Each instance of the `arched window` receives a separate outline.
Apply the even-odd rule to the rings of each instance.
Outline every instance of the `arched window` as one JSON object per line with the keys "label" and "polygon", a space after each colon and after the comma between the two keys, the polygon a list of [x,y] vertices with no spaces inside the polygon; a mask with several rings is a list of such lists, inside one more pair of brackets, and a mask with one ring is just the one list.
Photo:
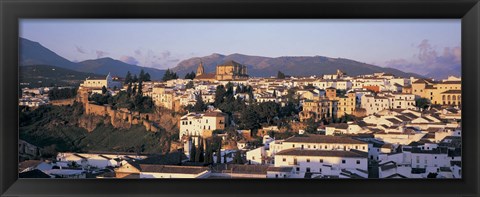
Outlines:
{"label": "arched window", "polygon": [[447,100],[450,100],[450,95],[447,95]]}
{"label": "arched window", "polygon": [[445,100],[445,95],[442,95],[442,100]]}

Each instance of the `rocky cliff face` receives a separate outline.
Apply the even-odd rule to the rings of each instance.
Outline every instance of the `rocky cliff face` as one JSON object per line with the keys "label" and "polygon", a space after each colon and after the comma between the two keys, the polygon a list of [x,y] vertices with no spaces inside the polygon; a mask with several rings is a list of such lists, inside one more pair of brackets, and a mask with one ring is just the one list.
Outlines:
{"label": "rocky cliff face", "polygon": [[78,118],[78,126],[85,129],[89,132],[91,132],[100,124],[108,124],[110,123],[109,119],[105,119],[104,117],[92,115],[83,115]]}

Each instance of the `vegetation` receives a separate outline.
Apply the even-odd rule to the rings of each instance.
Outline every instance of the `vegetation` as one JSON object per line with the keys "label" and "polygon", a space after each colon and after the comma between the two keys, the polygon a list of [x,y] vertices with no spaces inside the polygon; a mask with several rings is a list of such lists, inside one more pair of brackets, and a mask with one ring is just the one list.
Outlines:
{"label": "vegetation", "polygon": [[430,105],[430,101],[426,98],[418,98],[417,100],[416,98],[415,105],[415,106],[422,110],[423,110],[427,109]]}
{"label": "vegetation", "polygon": [[193,80],[196,76],[196,74],[192,71],[191,73],[187,73],[184,78],[185,79],[189,79]]}
{"label": "vegetation", "polygon": [[189,81],[186,85],[186,89],[190,89],[194,88],[194,84],[193,81]]}
{"label": "vegetation", "polygon": [[102,151],[123,152],[162,153],[169,148],[168,146],[171,135],[162,129],[158,133],[147,132],[143,126],[139,125],[135,125],[128,129],[116,128],[109,124],[105,124],[101,123],[90,133],[78,125],[79,119],[83,117],[90,117],[83,114],[83,104],[75,102],[72,106],[42,106],[35,110],[31,111],[21,112],[19,116],[20,120],[19,131],[19,138],[46,150],[51,157],[57,152],[64,152],[68,151],[75,152]]}
{"label": "vegetation", "polygon": [[52,88],[54,89],[49,90],[48,95],[49,99],[52,100],[66,99],[75,97],[77,93],[77,88],[64,88],[60,89],[57,87]]}
{"label": "vegetation", "polygon": [[163,82],[168,81],[174,79],[178,79],[178,75],[175,72],[171,71],[169,70],[171,69],[167,69],[167,70],[164,75],[162,79],[162,81],[165,81]]}
{"label": "vegetation", "polygon": [[284,73],[280,71],[278,71],[277,76],[278,79],[285,79],[285,77],[286,77]]}
{"label": "vegetation", "polygon": [[149,72],[145,73],[143,69],[142,69],[139,74],[139,76],[135,75],[132,78],[132,75],[129,70],[126,75],[124,80],[124,84],[136,83],[138,82],[151,81],[150,77],[151,79]]}

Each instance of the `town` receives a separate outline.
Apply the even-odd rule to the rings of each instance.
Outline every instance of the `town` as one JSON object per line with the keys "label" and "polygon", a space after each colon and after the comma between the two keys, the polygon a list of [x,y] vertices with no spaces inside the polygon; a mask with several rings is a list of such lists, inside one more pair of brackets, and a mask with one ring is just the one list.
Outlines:
{"label": "town", "polygon": [[[199,61],[196,71],[189,73],[182,80],[175,72],[167,70],[162,81],[152,81],[148,73],[129,73],[124,77],[115,76],[89,77],[77,87],[58,87],[24,88],[19,103],[20,107],[36,108],[46,105],[81,105],[84,114],[103,118],[116,128],[129,128],[133,125],[143,126],[149,132],[157,133],[166,130],[176,133],[166,154],[159,155],[145,154],[141,152],[58,152],[55,159],[25,160],[19,164],[20,177],[34,178],[314,178],[462,178],[461,79],[453,76],[440,80],[421,78],[401,78],[388,73],[372,73],[367,75],[351,76],[341,70],[327,75],[302,77],[289,75],[278,70],[278,76],[266,77],[250,77],[246,65],[235,61],[226,61],[216,66],[215,72],[206,73],[203,62]],[[20,155],[41,155],[39,148],[21,139],[19,146]],[[165,128],[164,117],[171,114],[179,114],[172,128]]]}

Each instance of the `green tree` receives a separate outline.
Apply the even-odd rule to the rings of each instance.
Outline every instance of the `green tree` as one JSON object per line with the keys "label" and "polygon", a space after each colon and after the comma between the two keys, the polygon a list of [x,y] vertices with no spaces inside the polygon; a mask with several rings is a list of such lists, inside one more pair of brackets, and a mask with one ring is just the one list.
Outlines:
{"label": "green tree", "polygon": [[126,89],[127,93],[127,94],[129,98],[132,94],[132,82],[131,81],[128,83],[127,90]]}
{"label": "green tree", "polygon": [[430,104],[430,101],[426,98],[418,98],[415,103],[416,107],[422,110],[424,110],[428,108]]}
{"label": "green tree", "polygon": [[250,105],[247,107],[242,111],[240,119],[242,127],[246,129],[252,129],[252,130],[260,128],[259,120],[259,116],[256,111],[255,111],[251,105]]}
{"label": "green tree", "polygon": [[162,79],[162,81],[166,81],[174,79],[178,79],[178,75],[174,72],[170,71],[170,69],[167,69],[167,70],[164,75]]}
{"label": "green tree", "polygon": [[134,97],[137,93],[137,84],[135,84],[132,90],[132,94]]}
{"label": "green tree", "polygon": [[216,154],[216,163],[221,163],[221,142],[217,149]]}
{"label": "green tree", "polygon": [[223,85],[218,85],[215,92],[214,106],[216,107],[220,106],[221,102],[222,104],[224,100],[224,98],[226,91]]}
{"label": "green tree", "polygon": [[145,79],[145,73],[143,69],[141,69],[139,76],[139,82],[146,80]]}
{"label": "green tree", "polygon": [[128,84],[132,82],[132,76],[130,72],[131,71],[127,71],[127,72],[124,82],[126,84]]}
{"label": "green tree", "polygon": [[186,89],[190,89],[194,88],[194,84],[193,81],[189,81],[186,85]]}
{"label": "green tree", "polygon": [[190,162],[194,162],[196,158],[196,148],[195,143],[192,139],[192,144],[190,148],[190,153],[189,158],[190,156]]}
{"label": "green tree", "polygon": [[104,86],[102,86],[102,93],[104,96],[107,92],[107,88]]}
{"label": "green tree", "polygon": [[278,70],[277,77],[279,79],[285,79],[285,74],[283,72],[279,71]]}
{"label": "green tree", "polygon": [[151,81],[151,77],[149,73],[147,72],[144,77],[145,80],[143,81]]}
{"label": "green tree", "polygon": [[241,151],[239,150],[238,149],[235,153],[233,161],[233,163],[238,164],[244,164],[241,154]]}
{"label": "green tree", "polygon": [[196,94],[196,102],[193,108],[194,111],[197,112],[201,112],[205,110],[206,109],[206,105],[203,100],[202,95],[200,92],[197,96]]}
{"label": "green tree", "polygon": [[136,83],[137,82],[139,81],[137,76],[136,73],[133,77],[132,82]]}
{"label": "green tree", "polygon": [[143,90],[142,89],[143,85],[143,81],[140,80],[138,84],[138,88],[137,93],[139,95],[143,95]]}

